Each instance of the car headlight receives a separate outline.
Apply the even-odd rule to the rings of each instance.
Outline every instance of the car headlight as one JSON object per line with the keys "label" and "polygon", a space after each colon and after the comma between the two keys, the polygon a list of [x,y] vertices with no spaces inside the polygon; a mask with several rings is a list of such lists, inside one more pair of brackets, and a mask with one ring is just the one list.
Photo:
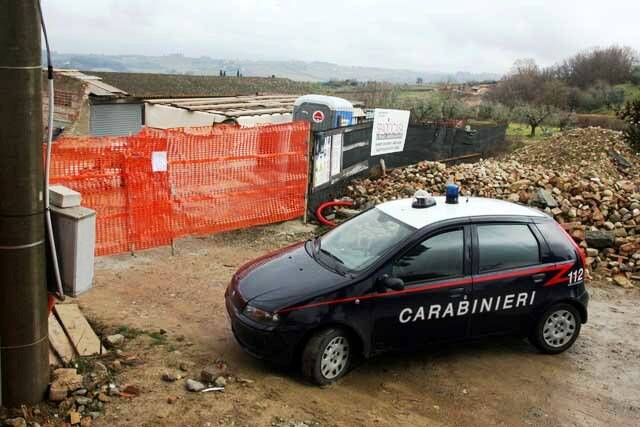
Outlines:
{"label": "car headlight", "polygon": [[243,310],[243,314],[253,320],[260,323],[264,323],[274,325],[278,323],[280,319],[279,315],[276,313],[272,313],[252,306],[247,304]]}

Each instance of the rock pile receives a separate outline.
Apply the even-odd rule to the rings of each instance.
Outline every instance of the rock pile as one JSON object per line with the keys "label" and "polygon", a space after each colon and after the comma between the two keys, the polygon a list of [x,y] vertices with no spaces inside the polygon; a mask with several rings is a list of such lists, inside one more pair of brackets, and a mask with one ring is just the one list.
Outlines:
{"label": "rock pile", "polygon": [[47,401],[36,406],[30,407],[24,405],[19,408],[8,408],[0,407],[0,426],[5,425],[31,427],[51,427],[59,425],[70,426],[91,427],[95,419],[104,415],[106,407],[113,399],[122,398],[132,398],[138,396],[142,393],[141,389],[133,384],[116,384],[116,374],[126,366],[137,366],[144,363],[138,356],[125,354],[120,348],[102,355],[75,359],[73,368],[68,367],[53,369],[51,373],[51,383],[48,390]]}
{"label": "rock pile", "polygon": [[553,216],[586,251],[588,268],[604,273],[622,287],[633,287],[631,280],[640,280],[640,156],[632,152],[622,139],[622,133],[598,128],[587,128],[570,131],[539,142],[532,143],[501,159],[482,160],[478,163],[449,166],[436,162],[423,162],[408,167],[395,169],[382,178],[354,181],[348,188],[348,195],[359,208],[395,199],[411,197],[417,189],[424,189],[437,195],[443,193],[445,184],[451,182],[460,185],[462,195],[498,198],[536,207]]}

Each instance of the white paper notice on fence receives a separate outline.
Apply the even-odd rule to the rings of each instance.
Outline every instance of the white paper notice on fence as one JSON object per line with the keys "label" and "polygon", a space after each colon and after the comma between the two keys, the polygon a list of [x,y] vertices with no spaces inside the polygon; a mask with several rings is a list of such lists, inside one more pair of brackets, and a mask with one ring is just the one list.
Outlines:
{"label": "white paper notice on fence", "polygon": [[324,140],[319,148],[314,160],[314,187],[317,187],[330,181],[331,153],[331,136],[326,136]]}
{"label": "white paper notice on fence", "polygon": [[371,156],[403,151],[409,122],[410,112],[405,110],[375,109],[374,118],[371,147]]}
{"label": "white paper notice on fence", "polygon": [[342,134],[338,134],[332,136],[331,157],[331,175],[332,177],[339,174],[342,170]]}
{"label": "white paper notice on fence", "polygon": [[167,151],[159,151],[157,152],[152,152],[152,172],[167,172]]}

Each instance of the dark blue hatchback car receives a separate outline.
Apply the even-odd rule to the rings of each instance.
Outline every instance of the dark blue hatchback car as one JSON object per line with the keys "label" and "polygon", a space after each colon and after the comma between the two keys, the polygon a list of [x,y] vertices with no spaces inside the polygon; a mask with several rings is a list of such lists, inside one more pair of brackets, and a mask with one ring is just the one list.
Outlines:
{"label": "dark blue hatchback car", "polygon": [[317,384],[329,384],[344,375],[356,356],[368,357],[390,349],[402,349],[448,341],[506,334],[527,336],[543,353],[559,353],[569,348],[578,337],[581,325],[587,321],[588,294],[585,288],[583,252],[553,219],[540,211],[504,201],[481,198],[462,199],[459,203],[448,203],[444,198],[418,194],[416,198],[388,202],[366,211],[317,238],[282,249],[246,264],[234,275],[226,293],[226,304],[234,334],[240,345],[252,355],[281,364],[300,363],[305,375]]}

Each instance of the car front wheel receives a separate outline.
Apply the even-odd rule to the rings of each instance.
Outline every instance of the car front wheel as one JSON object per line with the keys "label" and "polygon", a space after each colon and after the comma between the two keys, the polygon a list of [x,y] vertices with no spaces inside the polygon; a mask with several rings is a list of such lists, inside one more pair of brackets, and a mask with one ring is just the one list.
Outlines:
{"label": "car front wheel", "polygon": [[303,351],[302,358],[302,370],[304,375],[309,379],[319,385],[327,385],[332,383],[346,374],[350,365],[352,357],[352,345],[348,334],[343,330],[336,328],[330,328],[319,332],[312,336],[307,343]]}
{"label": "car front wheel", "polygon": [[548,309],[541,317],[537,324],[535,329],[532,334],[531,339],[532,343],[544,353],[551,354],[557,354],[563,352],[573,345],[579,335],[581,327],[581,317],[576,308],[569,304],[556,304]]}

